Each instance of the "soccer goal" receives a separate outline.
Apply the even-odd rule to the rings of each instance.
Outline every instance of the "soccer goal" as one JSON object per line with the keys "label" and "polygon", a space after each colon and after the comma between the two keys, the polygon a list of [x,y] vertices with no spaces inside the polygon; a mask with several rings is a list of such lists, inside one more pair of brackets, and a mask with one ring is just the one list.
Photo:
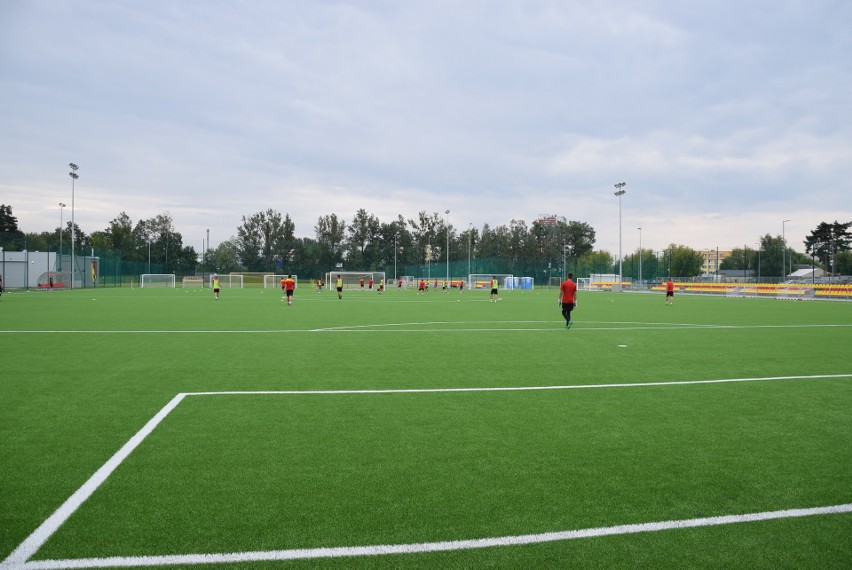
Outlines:
{"label": "soccer goal", "polygon": [[370,272],[335,271],[337,272],[329,272],[325,274],[325,282],[328,289],[332,290],[336,289],[336,283],[338,276],[343,280],[343,289],[361,289],[361,279],[364,279],[364,290],[368,290],[370,280],[373,279],[373,286],[374,290],[378,287],[379,283],[386,278],[385,273],[380,271]]}
{"label": "soccer goal", "polygon": [[174,274],[142,274],[140,277],[140,287],[143,288],[147,287],[152,288],[176,288],[176,280]]}
{"label": "soccer goal", "polygon": [[182,279],[182,288],[204,288],[204,280],[203,276],[184,276]]}
{"label": "soccer goal", "polygon": [[491,289],[491,282],[493,278],[497,278],[502,288],[513,288],[513,275],[496,273],[497,274],[470,274],[468,277],[468,289]]}
{"label": "soccer goal", "polygon": [[[268,274],[264,275],[263,288],[280,288],[282,279],[287,279],[288,275],[276,275]],[[298,276],[294,274],[291,276],[295,283],[295,287],[298,288]]]}
{"label": "soccer goal", "polygon": [[230,274],[226,275],[210,275],[209,281],[209,285],[212,289],[212,282],[214,278],[218,277],[221,288],[243,288],[243,275],[239,274]]}

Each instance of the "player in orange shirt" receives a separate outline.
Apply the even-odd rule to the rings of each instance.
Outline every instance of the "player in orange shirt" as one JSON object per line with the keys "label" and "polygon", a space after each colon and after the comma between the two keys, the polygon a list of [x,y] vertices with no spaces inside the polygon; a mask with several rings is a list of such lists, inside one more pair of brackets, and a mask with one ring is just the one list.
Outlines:
{"label": "player in orange shirt", "polygon": [[292,305],[292,301],[295,287],[295,281],[292,277],[292,275],[288,275],[287,278],[282,280],[282,288],[284,289],[288,306]]}
{"label": "player in orange shirt", "polygon": [[562,314],[566,321],[565,329],[570,329],[573,323],[571,319],[571,312],[576,306],[576,297],[577,285],[572,281],[573,275],[570,271],[567,275],[566,279],[560,286],[560,290],[559,303],[561,307]]}
{"label": "player in orange shirt", "polygon": [[666,283],[666,305],[673,305],[674,291],[674,282],[669,277]]}

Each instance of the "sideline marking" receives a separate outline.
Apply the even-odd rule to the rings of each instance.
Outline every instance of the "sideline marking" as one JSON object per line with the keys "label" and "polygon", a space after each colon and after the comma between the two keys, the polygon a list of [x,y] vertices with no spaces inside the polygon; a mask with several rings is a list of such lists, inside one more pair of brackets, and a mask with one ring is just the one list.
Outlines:
{"label": "sideline marking", "polygon": [[23,566],[23,570],[61,570],[75,568],[122,567],[143,566],[161,566],[183,564],[205,564],[306,559],[439,552],[532,544],[579,539],[721,525],[852,512],[852,503],[831,506],[773,511],[721,516],[602,527],[547,533],[440,542],[321,548],[206,554],[143,556],[53,560],[28,562]]}
{"label": "sideline marking", "polygon": [[[742,522],[845,512],[852,512],[852,504],[684,520],[667,521],[540,534],[432,543],[308,549],[222,554],[177,555],[33,561],[28,561],[46,542],[170,413],[188,396],[235,395],[310,395],[481,392],[552,390],[674,386],[767,381],[852,378],[850,374],[763,377],[661,382],[552,386],[457,388],[414,389],[294,391],[233,391],[183,392],[176,395],[159,411],[148,422],[4,560],[0,564],[0,570],[18,570],[88,568],[114,566],[161,565],[272,560],[425,552],[466,549],[611,535]],[[243,556],[257,556],[257,558],[239,558]],[[265,556],[285,556],[271,558]]]}

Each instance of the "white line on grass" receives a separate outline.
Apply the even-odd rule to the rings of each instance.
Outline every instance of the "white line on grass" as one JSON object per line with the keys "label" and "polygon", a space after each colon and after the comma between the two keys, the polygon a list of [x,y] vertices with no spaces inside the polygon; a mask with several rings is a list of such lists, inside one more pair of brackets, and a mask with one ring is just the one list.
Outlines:
{"label": "white line on grass", "polygon": [[831,506],[750,513],[734,515],[631,524],[536,534],[438,542],[302,549],[206,554],[120,557],[54,560],[28,562],[23,566],[23,570],[60,570],[78,568],[157,566],[184,564],[205,564],[328,558],[341,557],[390,555],[439,552],[534,544],[598,537],[653,532],[790,518],[846,513],[852,512],[852,503]]}
{"label": "white line on grass", "polygon": [[752,382],[790,380],[831,379],[852,378],[851,374],[819,375],[808,375],[721,379],[655,382],[573,385],[498,387],[411,389],[334,390],[276,391],[225,391],[193,392],[184,394],[188,396],[241,395],[336,395],[381,394],[429,393],[484,392],[557,390],[617,388],[654,387]]}
{"label": "white line on grass", "polygon": [[852,378],[851,374],[763,377],[661,382],[550,386],[413,389],[296,391],[220,391],[180,393],[173,398],[4,560],[0,564],[0,570],[19,570],[85,568],[122,566],[189,564],[371,555],[454,550],[539,542],[703,526],[844,512],[852,512],[852,504],[719,517],[627,525],[532,535],[431,543],[330,548],[220,554],[178,555],[80,559],[27,562],[43,545],[168,415],[188,396],[235,395],[326,395],[361,394],[481,392],[654,387],[768,381]]}
{"label": "white line on grass", "polygon": [[47,540],[94,492],[107,478],[154,429],[184,398],[186,394],[178,394],[152,418],[99,469],[26,539],[0,564],[0,568],[14,568],[19,567],[31,557]]}

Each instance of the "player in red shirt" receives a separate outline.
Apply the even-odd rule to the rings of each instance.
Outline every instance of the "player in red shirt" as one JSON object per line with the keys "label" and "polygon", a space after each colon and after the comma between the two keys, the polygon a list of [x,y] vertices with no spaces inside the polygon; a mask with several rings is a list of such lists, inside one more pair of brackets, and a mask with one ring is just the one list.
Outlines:
{"label": "player in red shirt", "polygon": [[573,323],[571,319],[571,312],[576,306],[576,297],[577,285],[572,281],[573,274],[569,272],[567,275],[566,279],[560,286],[559,303],[561,307],[562,314],[566,321],[565,329],[570,329]]}
{"label": "player in red shirt", "polygon": [[[294,292],[295,286],[295,281],[292,277],[292,275],[288,275],[286,278],[281,280],[282,288],[286,296],[287,304],[292,306],[292,300]],[[284,300],[282,297],[282,301]]]}
{"label": "player in red shirt", "polygon": [[365,280],[362,278],[361,277],[359,284],[360,282],[360,289],[363,290],[364,288]]}
{"label": "player in red shirt", "polygon": [[666,305],[673,305],[674,291],[674,284],[670,277],[666,284]]}
{"label": "player in red shirt", "polygon": [[368,287],[371,292],[373,289],[374,281],[372,277],[369,280],[369,285]]}
{"label": "player in red shirt", "polygon": [[426,285],[424,280],[421,279],[419,282],[418,289],[418,296],[421,292],[425,294],[426,289]]}

